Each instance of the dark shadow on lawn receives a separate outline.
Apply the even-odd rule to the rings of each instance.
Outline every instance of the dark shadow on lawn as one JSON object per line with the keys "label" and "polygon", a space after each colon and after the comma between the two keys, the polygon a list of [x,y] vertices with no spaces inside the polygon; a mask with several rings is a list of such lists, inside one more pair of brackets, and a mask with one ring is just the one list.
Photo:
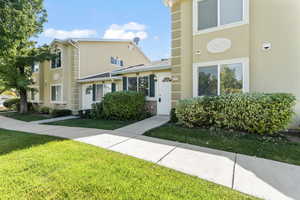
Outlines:
{"label": "dark shadow on lawn", "polygon": [[45,144],[50,142],[67,140],[66,139],[50,136],[40,135],[29,133],[24,133],[16,131],[12,131],[3,129],[0,129],[0,156],[6,154],[16,151],[24,149],[28,149],[28,148]]}

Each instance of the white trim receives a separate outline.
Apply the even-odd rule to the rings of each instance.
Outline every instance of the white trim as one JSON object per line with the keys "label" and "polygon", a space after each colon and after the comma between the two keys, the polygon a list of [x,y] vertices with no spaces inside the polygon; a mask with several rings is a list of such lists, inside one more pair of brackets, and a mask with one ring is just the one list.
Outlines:
{"label": "white trim", "polygon": [[[59,84],[50,84],[50,103],[53,104],[64,104],[66,103],[62,100],[65,99],[63,97],[64,91],[63,93],[64,88],[63,90],[63,84],[61,83]],[[52,87],[54,86],[61,86],[61,100],[59,101],[52,101]]]}
{"label": "white trim", "polygon": [[222,0],[218,0],[218,22],[217,27],[214,27],[203,30],[198,30],[198,2],[204,0],[193,0],[193,33],[194,35],[198,35],[208,33],[222,30],[236,27],[241,26],[247,24],[249,24],[250,18],[250,14],[249,8],[250,10],[250,4],[249,0],[243,0],[243,20],[238,22],[222,25],[220,25],[220,1]]}
{"label": "white trim", "polygon": [[138,75],[136,76],[130,77],[126,77],[127,81],[127,86],[126,90],[129,91],[128,89],[129,83],[128,79],[131,78],[137,78],[137,92],[139,92],[139,78],[142,77],[148,77],[148,89],[147,87],[148,91],[148,95],[146,96],[146,100],[156,100],[156,95],[155,93],[155,97],[150,97],[150,75],[148,75],[142,76]]}
{"label": "white trim", "polygon": [[218,65],[218,95],[220,95],[220,84],[219,86],[220,78],[220,65],[229,64],[233,64],[242,63],[243,67],[243,91],[244,93],[249,92],[250,88],[249,77],[249,58],[245,57],[246,58],[239,58],[228,60],[221,60],[208,62],[198,63],[194,63],[193,66],[193,97],[198,97],[198,68],[201,67],[206,67]]}
{"label": "white trim", "polygon": [[60,58],[61,56],[60,60],[61,58],[61,66],[57,68],[52,68],[52,60],[50,60],[50,70],[55,71],[63,69],[64,65],[64,63],[63,59],[64,61],[63,56],[63,49],[61,47],[57,47],[58,51],[59,50],[61,54]]}
{"label": "white trim", "polygon": [[28,87],[31,89],[36,89],[37,90],[37,94],[35,95],[37,95],[37,99],[36,100],[32,100],[31,98],[32,92],[31,90],[30,93],[28,93],[30,96],[30,98],[28,98],[28,102],[35,103],[40,103],[41,102],[40,99],[40,87],[36,85],[32,85]]}

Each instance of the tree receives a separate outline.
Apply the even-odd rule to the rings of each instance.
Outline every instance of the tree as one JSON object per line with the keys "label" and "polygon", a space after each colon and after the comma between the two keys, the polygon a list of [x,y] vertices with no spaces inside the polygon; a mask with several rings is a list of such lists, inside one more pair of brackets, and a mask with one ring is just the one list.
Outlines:
{"label": "tree", "polygon": [[20,112],[25,114],[28,110],[27,95],[27,91],[32,83],[33,84],[31,67],[36,62],[43,62],[41,61],[52,59],[53,55],[52,55],[48,46],[44,46],[37,48],[35,47],[36,43],[30,40],[43,31],[43,25],[47,19],[46,11],[43,6],[43,0],[0,0],[0,78],[2,81],[3,89],[15,89],[20,96]]}
{"label": "tree", "polygon": [[31,37],[35,36],[43,31],[43,24],[47,21],[47,16],[46,11],[43,6],[43,0],[0,0],[0,63],[3,58],[9,56],[13,56],[17,53],[17,49],[25,42],[26,43]]}
{"label": "tree", "polygon": [[36,48],[32,42],[27,43],[32,46],[25,46],[21,49],[18,49],[18,54],[12,59],[6,61],[4,66],[0,67],[0,76],[3,81],[5,89],[16,89],[20,97],[20,113],[24,113],[28,112],[27,91],[30,90],[30,85],[35,84],[32,78],[33,68],[34,64],[55,58],[56,55],[51,53],[51,50],[49,46],[44,46]]}

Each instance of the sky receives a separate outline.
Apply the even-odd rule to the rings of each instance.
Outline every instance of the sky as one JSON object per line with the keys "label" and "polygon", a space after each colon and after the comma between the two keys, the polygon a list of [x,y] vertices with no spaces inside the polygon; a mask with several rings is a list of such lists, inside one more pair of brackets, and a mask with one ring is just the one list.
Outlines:
{"label": "sky", "polygon": [[40,45],[51,42],[54,38],[61,39],[73,37],[78,38],[95,38],[118,39],[132,39],[135,37],[141,37],[140,47],[151,60],[157,60],[170,57],[171,33],[171,22],[169,8],[165,7],[162,0],[80,0],[44,0],[44,4],[48,14],[48,21],[44,27],[44,32],[37,37],[36,39]]}

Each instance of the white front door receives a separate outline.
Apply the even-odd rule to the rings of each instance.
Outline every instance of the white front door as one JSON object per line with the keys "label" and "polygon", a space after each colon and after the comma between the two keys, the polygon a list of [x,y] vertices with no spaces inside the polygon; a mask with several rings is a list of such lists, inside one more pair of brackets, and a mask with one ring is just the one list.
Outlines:
{"label": "white front door", "polygon": [[94,104],[93,99],[93,86],[91,85],[82,85],[82,109],[84,110],[91,109],[92,107],[93,102]]}
{"label": "white front door", "polygon": [[162,73],[157,75],[158,79],[158,85],[157,83],[158,89],[157,110],[157,114],[160,115],[168,115],[170,114],[171,106],[171,77],[170,73]]}

